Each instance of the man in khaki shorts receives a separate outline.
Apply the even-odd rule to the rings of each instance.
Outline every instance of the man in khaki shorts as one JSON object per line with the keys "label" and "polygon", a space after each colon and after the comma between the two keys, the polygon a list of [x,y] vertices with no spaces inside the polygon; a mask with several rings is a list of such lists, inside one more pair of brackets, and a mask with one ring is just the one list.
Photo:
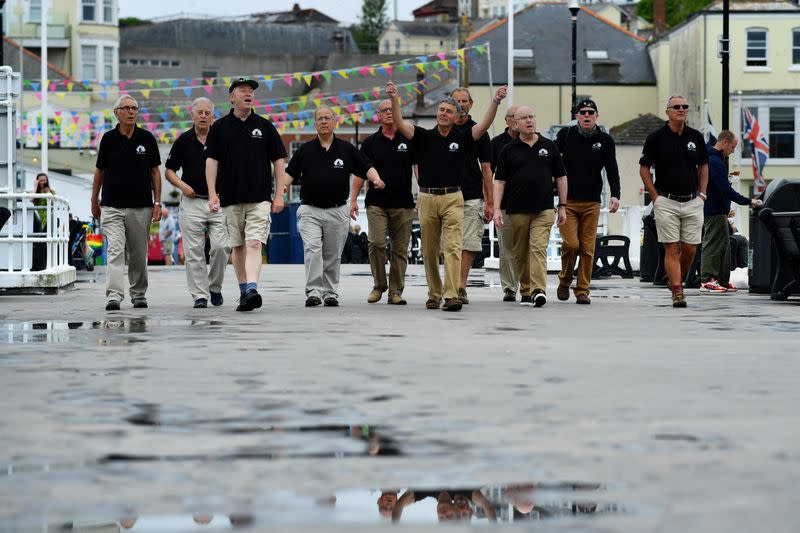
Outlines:
{"label": "man in khaki shorts", "polygon": [[[704,204],[708,179],[708,154],[702,133],[686,125],[689,106],[684,96],[674,95],[667,100],[666,111],[668,120],[664,126],[647,137],[640,161],[640,175],[652,201],[659,242],[663,244],[665,250],[664,265],[672,295],[673,307],[687,307],[682,284],[693,262],[697,245],[701,243]],[[655,182],[650,168],[655,168]]]}
{"label": "man in khaki shorts", "polygon": [[[232,260],[240,289],[240,299],[236,311],[249,311],[261,307],[262,299],[257,290],[262,261],[262,246],[268,240],[270,221],[270,201],[272,193],[272,177],[270,161],[274,166],[277,183],[285,182],[285,165],[286,151],[279,134],[271,122],[252,111],[253,94],[258,85],[256,81],[240,77],[231,83],[229,90],[232,109],[228,115],[217,120],[210,128],[205,146],[206,172],[210,210],[216,214],[222,206],[225,215]],[[282,196],[282,188],[275,193]]]}
{"label": "man in khaki shorts", "polygon": [[[459,290],[457,295],[462,304],[469,304],[466,285],[475,254],[482,251],[482,241],[484,233],[484,222],[492,219],[493,192],[492,177],[492,145],[488,133],[484,133],[472,146],[470,156],[464,162],[462,191],[464,203],[463,240]],[[459,104],[463,113],[457,118],[454,128],[459,129],[471,129],[476,123],[469,114],[474,102],[467,88],[459,87],[450,94]]]}

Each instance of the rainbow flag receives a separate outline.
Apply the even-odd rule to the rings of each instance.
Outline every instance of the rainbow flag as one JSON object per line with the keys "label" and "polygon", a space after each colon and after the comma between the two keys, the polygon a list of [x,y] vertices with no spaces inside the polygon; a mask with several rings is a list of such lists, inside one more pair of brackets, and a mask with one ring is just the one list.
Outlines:
{"label": "rainbow flag", "polygon": [[97,257],[101,256],[102,254],[104,243],[102,234],[90,234],[86,236],[86,240],[87,244],[92,251],[94,256]]}

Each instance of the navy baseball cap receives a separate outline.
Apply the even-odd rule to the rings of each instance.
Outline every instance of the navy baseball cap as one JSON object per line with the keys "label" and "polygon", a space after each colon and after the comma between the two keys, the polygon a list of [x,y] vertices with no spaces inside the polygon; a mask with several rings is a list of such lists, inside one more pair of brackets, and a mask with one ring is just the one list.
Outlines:
{"label": "navy baseball cap", "polygon": [[249,79],[243,77],[239,77],[231,83],[229,89],[229,93],[232,93],[235,88],[241,85],[249,85],[253,90],[257,89],[259,85],[257,81]]}
{"label": "navy baseball cap", "polygon": [[581,99],[577,104],[575,108],[576,112],[579,110],[583,108],[587,108],[588,107],[594,109],[595,111],[599,111],[596,104],[593,100],[589,99]]}

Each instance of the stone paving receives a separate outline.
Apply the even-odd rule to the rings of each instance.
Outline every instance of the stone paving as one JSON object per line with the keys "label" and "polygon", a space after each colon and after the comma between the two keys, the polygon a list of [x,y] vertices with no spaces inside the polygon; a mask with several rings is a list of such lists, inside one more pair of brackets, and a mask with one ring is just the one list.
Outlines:
{"label": "stone paving", "polygon": [[[51,296],[0,296],[0,531],[44,531],[70,524],[77,530],[177,531],[235,527],[299,531],[382,531],[392,527],[375,505],[381,490],[479,489],[494,505],[500,523],[541,530],[638,531],[797,531],[800,526],[800,388],[800,298],[779,302],[745,292],[706,296],[689,289],[687,310],[672,309],[667,291],[633,280],[612,279],[595,282],[591,307],[556,301],[554,285],[547,305],[539,310],[502,302],[495,274],[476,271],[470,280],[470,303],[459,313],[426,310],[423,267],[410,266],[405,307],[365,303],[372,282],[367,265],[343,265],[340,308],[304,308],[302,265],[270,265],[261,274],[265,307],[251,313],[235,313],[235,279],[229,270],[223,307],[192,310],[182,267],[151,269],[150,309],[104,312],[103,274],[82,274],[75,289]],[[434,529],[437,502],[429,498],[404,510],[400,523],[418,530]],[[529,505],[512,502],[509,487],[527,486]],[[487,524],[486,513],[473,503],[472,526]]]}

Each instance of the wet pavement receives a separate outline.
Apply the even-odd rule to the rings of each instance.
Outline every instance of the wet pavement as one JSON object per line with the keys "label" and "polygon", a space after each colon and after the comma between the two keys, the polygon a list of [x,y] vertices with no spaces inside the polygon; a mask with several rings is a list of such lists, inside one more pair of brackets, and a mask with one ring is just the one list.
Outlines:
{"label": "wet pavement", "polygon": [[302,266],[274,265],[262,271],[263,308],[248,314],[235,313],[235,279],[229,271],[222,308],[192,309],[182,268],[151,270],[150,309],[104,312],[103,275],[82,274],[75,289],[55,296],[0,296],[0,531],[172,531],[226,529],[313,531],[389,531],[392,519],[417,531],[437,528],[439,519],[473,526],[491,523],[541,530],[637,531],[797,531],[800,526],[800,388],[800,299],[778,302],[744,292],[706,296],[688,290],[688,309],[672,309],[667,291],[633,280],[608,279],[595,282],[591,307],[555,301],[555,286],[549,290],[550,300],[541,310],[502,302],[496,274],[475,270],[468,288],[471,303],[459,313],[426,310],[423,267],[409,266],[406,307],[365,303],[371,284],[367,265],[344,265],[340,308],[303,308]]}

